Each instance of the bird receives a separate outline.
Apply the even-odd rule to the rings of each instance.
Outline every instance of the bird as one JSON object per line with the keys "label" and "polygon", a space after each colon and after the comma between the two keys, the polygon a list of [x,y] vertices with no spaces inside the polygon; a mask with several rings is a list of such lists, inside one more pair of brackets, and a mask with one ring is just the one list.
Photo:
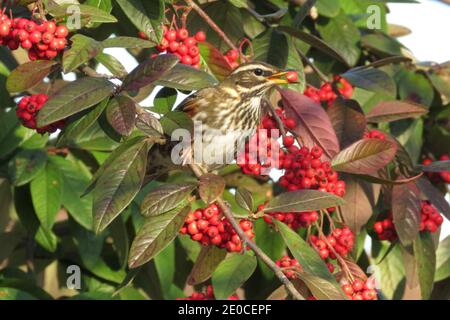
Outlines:
{"label": "bird", "polygon": [[189,142],[184,141],[184,146],[172,147],[171,157],[174,163],[185,165],[189,163],[196,163],[202,166],[205,171],[211,171],[224,166],[236,157],[236,151],[248,137],[252,136],[256,131],[263,115],[262,101],[275,86],[288,83],[285,76],[288,72],[264,62],[250,62],[242,64],[236,68],[222,81],[216,85],[200,89],[188,97],[177,106],[174,111],[184,112],[191,118],[195,125],[194,130],[201,131],[194,134],[194,139]]}

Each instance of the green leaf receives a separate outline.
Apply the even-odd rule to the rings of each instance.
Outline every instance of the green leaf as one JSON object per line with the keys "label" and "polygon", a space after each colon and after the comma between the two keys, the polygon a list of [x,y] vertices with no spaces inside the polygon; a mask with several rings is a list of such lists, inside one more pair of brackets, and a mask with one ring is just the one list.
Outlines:
{"label": "green leaf", "polygon": [[98,103],[113,93],[114,89],[114,85],[106,79],[87,77],[72,82],[63,88],[50,98],[39,112],[37,118],[38,127],[42,127],[60,120],[84,110]]}
{"label": "green leaf", "polygon": [[177,64],[176,66],[162,76],[155,84],[171,88],[190,91],[194,90],[198,90],[207,87],[215,86],[218,82],[212,75],[208,73],[191,67],[186,65],[181,64]]}
{"label": "green leaf", "polygon": [[329,56],[334,58],[346,64],[346,59],[335,49],[319,38],[311,34],[295,29],[291,27],[283,26],[276,28],[281,31],[289,34],[308,44],[324,53]]}
{"label": "green leaf", "polygon": [[128,74],[125,68],[119,60],[113,56],[105,53],[100,53],[96,55],[95,60],[101,64],[107,69],[115,76],[119,78],[123,78],[124,77]]}
{"label": "green leaf", "polygon": [[433,101],[434,95],[434,89],[432,84],[425,74],[418,72],[412,71],[402,68],[394,77],[397,83],[398,87],[398,92],[401,99],[421,104],[430,107]]}
{"label": "green leaf", "polygon": [[184,222],[185,218],[189,211],[189,207],[185,207],[183,208],[176,208],[161,215],[150,217],[146,219],[144,224],[137,234],[131,246],[128,264],[130,268],[136,268],[144,264],[152,259],[157,254],[173,241],[178,234],[180,229]]}
{"label": "green leaf", "polygon": [[37,149],[29,149],[31,150],[24,149],[19,152],[8,164],[8,171],[14,185],[19,186],[26,184],[35,178],[43,168],[45,168],[47,157],[46,153],[42,150]]}
{"label": "green leaf", "polygon": [[358,46],[358,42],[360,41],[360,34],[358,28],[353,23],[350,17],[349,17],[341,10],[339,14],[335,17],[330,19],[320,19],[317,28],[323,39],[332,47],[344,58],[347,65],[353,66],[358,62],[361,52]]}
{"label": "green leaf", "polygon": [[416,238],[419,232],[419,225],[421,220],[420,209],[421,211],[420,202],[419,191],[415,185],[411,183],[407,184],[399,185],[394,185],[392,191],[392,207],[393,219],[397,233],[402,244],[407,245],[413,242]]}
{"label": "green leaf", "polygon": [[397,101],[383,101],[378,104],[369,111],[367,115],[367,121],[374,123],[395,121],[403,119],[420,117],[428,113],[428,109],[420,105],[407,102]]}
{"label": "green leaf", "polygon": [[66,125],[63,131],[58,140],[57,145],[60,146],[68,145],[70,146],[74,145],[77,138],[83,135],[97,120],[103,112],[109,102],[109,99],[105,99],[101,102],[85,115],[76,120],[73,121]]}
{"label": "green leaf", "polygon": [[225,182],[222,177],[215,174],[210,173],[206,173],[200,177],[199,182],[199,194],[202,200],[207,204],[214,202],[219,196],[221,196],[225,188]]}
{"label": "green leaf", "polygon": [[165,11],[164,1],[160,0],[156,1],[132,0],[115,0],[119,5],[125,14],[139,31],[143,31],[151,41],[156,44],[159,43],[163,35],[162,24],[162,19],[164,16],[164,9]]}
{"label": "green leaf", "polygon": [[90,176],[87,172],[87,168],[74,160],[55,156],[50,157],[50,161],[55,164],[61,172],[64,186],[61,202],[75,221],[88,230],[92,229],[92,195],[81,197],[90,180]]}
{"label": "green leaf", "polygon": [[141,204],[141,214],[147,217],[150,216],[156,216],[162,214],[175,208],[180,205],[180,203],[186,199],[195,188],[197,186],[190,184],[165,184],[160,186],[153,189],[146,195]]}
{"label": "green leaf", "polygon": [[[262,219],[258,219],[254,222],[255,238],[255,242],[258,247],[273,260],[275,261],[284,255],[286,246],[279,232],[275,231],[277,230],[267,223]],[[273,279],[275,275],[271,269],[262,261],[258,258],[258,266],[263,275],[267,279]]]}
{"label": "green leaf", "polygon": [[[47,9],[52,16],[56,18],[60,18],[67,17],[68,13],[75,14],[79,14],[81,21],[82,26],[89,26],[94,23],[113,23],[117,22],[117,19],[106,11],[94,6],[83,4],[77,4],[77,11],[68,10],[70,9],[68,8],[74,5],[69,3],[70,4],[55,5],[53,2],[52,6],[47,7]],[[69,28],[74,24],[68,23]]]}
{"label": "green leaf", "polygon": [[132,139],[134,143],[123,152],[113,159],[103,171],[99,177],[95,185],[93,194],[94,230],[98,233],[102,231],[129,205],[140,189],[142,185],[145,173],[147,160],[147,156],[150,146],[148,142],[142,137],[137,137]]}
{"label": "green leaf", "polygon": [[151,137],[157,138],[164,139],[162,126],[159,120],[152,115],[151,113],[147,112],[142,112],[138,114],[136,121],[136,127],[148,136]]}
{"label": "green leaf", "polygon": [[56,166],[49,162],[48,162],[44,170],[41,170],[39,173],[31,183],[30,187],[32,198],[32,202],[38,218],[44,228],[49,230],[53,227],[57,213],[61,206],[61,201],[63,190],[63,180],[60,171]]}
{"label": "green leaf", "polygon": [[344,172],[362,174],[369,174],[375,172],[385,166],[394,159],[397,150],[396,145],[389,141],[377,139],[364,139],[356,142],[343,150],[333,157],[332,164],[334,170]]}
{"label": "green leaf", "polygon": [[157,57],[146,60],[135,68],[124,80],[122,87],[123,90],[130,91],[136,91],[154,82],[162,77],[177,64],[179,60],[176,55],[168,54],[158,55]]}
{"label": "green leaf", "polygon": [[340,9],[340,5],[339,1],[331,0],[317,0],[316,4],[316,8],[317,8],[319,14],[328,17],[336,17],[339,13]]}
{"label": "green leaf", "polygon": [[135,126],[136,114],[136,108],[137,104],[134,100],[126,96],[117,96],[111,100],[106,108],[106,117],[109,123],[114,129],[118,133],[124,136],[129,136],[132,132]]}
{"label": "green leaf", "polygon": [[403,46],[395,39],[385,34],[379,33],[374,34],[370,34],[364,35],[361,39],[361,45],[378,54],[385,55],[399,56],[403,55],[402,52]]}
{"label": "green leaf", "polygon": [[110,38],[109,38],[101,42],[102,47],[105,48],[125,48],[130,49],[145,48],[149,48],[154,46],[154,44],[150,41],[138,38],[123,36],[118,36]]}
{"label": "green leaf", "polygon": [[86,63],[93,58],[103,50],[102,45],[97,41],[89,37],[85,36],[81,34],[77,34],[71,37],[72,44],[70,49],[65,51],[63,57],[63,69],[64,73],[68,73],[73,71],[83,64]]}
{"label": "green leaf", "polygon": [[211,277],[213,273],[217,268],[220,263],[224,260],[227,254],[226,250],[219,248],[215,246],[202,246],[201,250],[189,275],[187,281],[188,284],[192,285],[196,285],[206,281]]}
{"label": "green leaf", "polygon": [[56,69],[57,61],[37,60],[35,61],[28,62],[20,65],[10,73],[7,79],[6,86],[7,90],[11,93],[21,92],[29,89],[41,82],[47,75]]}
{"label": "green leaf", "polygon": [[205,42],[197,44],[200,50],[200,55],[207,67],[214,75],[217,79],[222,80],[228,76],[232,71],[232,69],[230,65],[223,54],[216,48],[208,42]]}
{"label": "green leaf", "polygon": [[236,201],[241,207],[250,212],[252,212],[254,204],[253,202],[253,198],[252,194],[248,190],[243,187],[239,187],[236,191],[236,193],[235,197]]}
{"label": "green leaf", "polygon": [[436,272],[434,281],[438,281],[443,280],[449,277],[450,275],[450,236],[447,236],[446,238],[439,243],[438,248],[436,254]]}
{"label": "green leaf", "polygon": [[329,193],[316,190],[299,190],[295,191],[282,193],[271,199],[264,209],[264,212],[304,212],[318,210],[343,205],[344,203],[343,199],[339,197]]}
{"label": "green leaf", "polygon": [[189,130],[192,133],[194,125],[192,120],[186,113],[178,111],[171,111],[166,114],[160,119],[160,123],[162,126],[165,134],[170,136],[176,129],[181,128]]}
{"label": "green leaf", "polygon": [[214,295],[217,300],[226,300],[230,295],[234,294],[237,289],[248,280],[255,270],[257,265],[256,257],[245,254],[233,254],[233,255],[221,262],[215,271],[212,276],[212,283],[214,290]]}
{"label": "green leaf", "polygon": [[421,296],[423,300],[429,299],[433,288],[433,284],[435,275],[436,261],[436,254],[434,245],[433,240],[429,232],[421,232],[417,238],[414,242],[414,254],[417,266],[418,273],[421,293]]}
{"label": "green leaf", "polygon": [[[380,288],[383,294],[386,298],[391,300],[396,299],[398,300],[402,298],[403,294],[404,281],[405,277],[405,272],[404,263],[401,250],[399,244],[396,244],[389,253],[385,257],[382,262],[378,264],[380,274],[375,276],[379,276],[380,282]],[[385,248],[379,256],[384,255],[390,244],[378,243]]]}
{"label": "green leaf", "polygon": [[349,81],[353,86],[362,88],[366,90],[371,91],[382,94],[392,97],[396,97],[396,86],[394,80],[386,73],[378,69],[372,68],[355,68],[351,69],[343,74],[341,76]]}
{"label": "green leaf", "polygon": [[337,299],[342,300],[346,299],[344,294],[333,276],[329,271],[326,265],[313,248],[309,245],[296,233],[286,225],[278,220],[273,220],[293,256],[300,264],[302,268],[302,278],[315,297],[320,300],[335,300]]}
{"label": "green leaf", "polygon": [[[244,37],[244,33],[242,25],[242,18],[241,11],[231,3],[224,1],[215,1],[217,2],[207,3],[201,7],[206,13],[221,29],[233,43],[237,43]],[[189,14],[187,24],[189,27],[190,32],[194,33],[200,31],[204,31],[209,42],[223,52],[230,49],[223,39],[210,26],[194,10]]]}

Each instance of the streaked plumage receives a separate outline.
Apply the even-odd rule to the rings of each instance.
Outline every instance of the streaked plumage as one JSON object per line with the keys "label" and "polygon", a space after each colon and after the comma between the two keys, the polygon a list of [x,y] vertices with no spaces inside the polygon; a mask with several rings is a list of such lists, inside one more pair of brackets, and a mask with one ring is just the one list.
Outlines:
{"label": "streaked plumage", "polygon": [[[260,62],[252,62],[243,64],[236,68],[229,76],[216,86],[201,89],[184,100],[175,110],[187,113],[194,122],[200,122],[202,126],[201,134],[203,144],[200,151],[203,155],[202,160],[207,156],[211,156],[215,159],[223,159],[214,164],[203,161],[199,162],[205,169],[212,170],[222,166],[225,160],[230,161],[236,156],[236,146],[244,143],[245,139],[254,134],[262,117],[261,103],[265,94],[277,84],[288,82],[282,78],[286,73],[268,64]],[[184,164],[192,161],[192,149],[182,155]],[[193,160],[197,162],[198,157]]]}

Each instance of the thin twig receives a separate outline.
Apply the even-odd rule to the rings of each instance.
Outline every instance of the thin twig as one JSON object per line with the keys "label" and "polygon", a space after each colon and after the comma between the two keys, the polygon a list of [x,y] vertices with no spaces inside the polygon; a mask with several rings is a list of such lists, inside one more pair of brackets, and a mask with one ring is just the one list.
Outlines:
{"label": "thin twig", "polygon": [[198,5],[192,0],[185,0],[185,1],[192,9],[196,11],[198,15],[202,17],[208,24],[224,41],[230,48],[239,52],[238,48],[233,43],[224,32]]}
{"label": "thin twig", "polygon": [[[304,300],[304,297],[298,292],[294,286],[281,270],[255,243],[250,240],[246,234],[242,229],[239,224],[234,217],[230,209],[223,199],[220,196],[216,201],[222,211],[224,215],[228,220],[238,235],[254,252],[275,274],[277,277],[290,293],[294,299],[299,300]],[[204,174],[201,168],[195,164],[190,164],[190,167],[194,174],[199,178]]]}
{"label": "thin twig", "polygon": [[315,64],[310,61],[309,59],[302,51],[297,48],[296,49],[296,50],[301,57],[305,62],[307,64],[308,64],[319,77],[323,82],[329,82],[329,81],[328,77],[321,72],[315,65]]}

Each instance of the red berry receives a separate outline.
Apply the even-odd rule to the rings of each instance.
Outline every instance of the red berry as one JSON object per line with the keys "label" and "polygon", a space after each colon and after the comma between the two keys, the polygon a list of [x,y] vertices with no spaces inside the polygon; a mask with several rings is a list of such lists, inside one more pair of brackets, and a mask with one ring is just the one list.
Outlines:
{"label": "red berry", "polygon": [[55,31],[55,36],[58,38],[65,38],[67,37],[69,32],[66,26],[60,25],[62,26],[58,26]]}
{"label": "red berry", "polygon": [[195,38],[198,42],[202,42],[206,40],[206,34],[202,31],[200,31],[195,34]]}
{"label": "red berry", "polygon": [[177,36],[177,32],[174,30],[170,30],[163,36],[170,42],[172,42],[176,40]]}
{"label": "red berry", "polygon": [[285,126],[289,129],[293,129],[295,128],[297,124],[295,120],[292,118],[286,118],[285,123],[284,121]]}
{"label": "red berry", "polygon": [[182,42],[186,45],[186,46],[191,47],[196,45],[197,43],[197,42],[194,37],[189,37],[187,38]]}
{"label": "red berry", "polygon": [[186,55],[182,57],[181,62],[182,63],[187,65],[191,65],[192,63],[192,58],[190,56]]}
{"label": "red berry", "polygon": [[188,47],[184,44],[180,44],[178,48],[178,51],[177,52],[182,56],[184,56],[188,54]]}
{"label": "red berry", "polygon": [[33,43],[35,43],[35,44],[40,42],[42,38],[42,36],[41,32],[37,31],[33,31],[29,36],[29,40]]}
{"label": "red berry", "polygon": [[45,53],[45,54],[48,59],[52,59],[56,57],[57,55],[57,51],[51,50],[47,50]]}
{"label": "red berry", "polygon": [[188,49],[189,54],[192,58],[198,56],[200,52],[199,48],[195,46],[193,46],[189,47],[189,51]]}
{"label": "red berry", "polygon": [[46,44],[50,44],[54,38],[53,34],[49,32],[45,32],[42,36],[42,42]]}
{"label": "red berry", "polygon": [[24,39],[21,43],[21,47],[24,49],[28,49],[32,48],[33,45],[31,41],[27,39],[25,41]]}
{"label": "red berry", "polygon": [[10,29],[11,29],[9,25],[7,23],[3,23],[1,24],[0,25],[0,37],[7,37],[10,33]]}
{"label": "red berry", "polygon": [[184,40],[188,38],[189,37],[189,33],[187,29],[183,28],[180,28],[177,33],[177,37],[182,40]]}
{"label": "red berry", "polygon": [[297,82],[298,80],[298,73],[294,71],[289,71],[286,75],[286,77],[287,81],[291,83],[293,82]]}
{"label": "red berry", "polygon": [[295,138],[292,136],[285,136],[283,139],[283,143],[285,147],[289,147],[293,145],[295,141]]}

